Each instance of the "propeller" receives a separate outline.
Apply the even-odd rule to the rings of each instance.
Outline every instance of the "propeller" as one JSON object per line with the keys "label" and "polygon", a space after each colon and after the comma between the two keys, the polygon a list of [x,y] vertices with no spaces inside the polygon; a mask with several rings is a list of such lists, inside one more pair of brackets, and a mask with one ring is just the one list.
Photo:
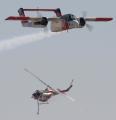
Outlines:
{"label": "propeller", "polygon": [[87,12],[86,11],[82,11],[82,16],[84,19],[87,15]]}
{"label": "propeller", "polygon": [[86,28],[90,31],[94,30],[93,29],[93,26],[87,23],[86,19],[87,13],[88,12],[84,11],[82,13],[82,17],[80,17],[80,25],[83,26],[81,27],[86,26]]}
{"label": "propeller", "polygon": [[[36,11],[37,15],[38,18],[42,18],[44,16],[38,11]],[[47,26],[43,28],[44,33],[45,32],[48,32],[48,27]],[[36,8],[39,9],[39,7]]]}
{"label": "propeller", "polygon": [[[42,14],[38,11],[36,11],[37,17],[42,18]],[[39,7],[36,8],[39,9]]]}
{"label": "propeller", "polygon": [[82,27],[86,26],[90,32],[93,28],[93,27],[86,22],[107,22],[113,20],[113,18],[111,17],[89,17],[87,18],[86,16],[87,14],[84,10],[83,15],[83,16],[79,18],[80,26],[81,27]]}

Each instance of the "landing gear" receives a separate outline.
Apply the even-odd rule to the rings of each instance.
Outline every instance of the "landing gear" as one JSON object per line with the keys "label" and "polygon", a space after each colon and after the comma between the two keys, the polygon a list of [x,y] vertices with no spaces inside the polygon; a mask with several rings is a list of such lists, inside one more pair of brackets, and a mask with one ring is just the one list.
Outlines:
{"label": "landing gear", "polygon": [[39,100],[37,100],[38,111],[37,113],[39,116]]}
{"label": "landing gear", "polygon": [[38,99],[37,102],[37,107],[38,105],[37,115],[39,115],[39,114],[40,108],[39,110],[40,105],[46,104],[50,104],[47,102],[42,102],[40,103]]}

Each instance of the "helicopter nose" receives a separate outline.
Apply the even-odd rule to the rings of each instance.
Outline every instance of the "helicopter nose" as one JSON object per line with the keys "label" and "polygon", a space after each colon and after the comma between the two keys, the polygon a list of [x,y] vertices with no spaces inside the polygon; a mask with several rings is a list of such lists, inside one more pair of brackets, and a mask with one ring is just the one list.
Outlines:
{"label": "helicopter nose", "polygon": [[34,98],[33,94],[31,97],[32,98]]}
{"label": "helicopter nose", "polygon": [[33,93],[31,97],[31,98],[35,99],[37,97],[36,93]]}
{"label": "helicopter nose", "polygon": [[33,99],[38,99],[40,95],[40,92],[36,91],[38,92],[33,93],[32,96]]}

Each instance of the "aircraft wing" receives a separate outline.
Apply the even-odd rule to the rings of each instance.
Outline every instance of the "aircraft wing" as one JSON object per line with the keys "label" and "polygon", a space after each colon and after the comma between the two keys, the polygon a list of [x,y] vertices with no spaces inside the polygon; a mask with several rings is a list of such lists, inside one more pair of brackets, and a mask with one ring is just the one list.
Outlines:
{"label": "aircraft wing", "polygon": [[98,17],[94,18],[95,17],[91,18],[85,18],[86,21],[97,22],[107,22],[113,20],[113,18],[109,17]]}
{"label": "aircraft wing", "polygon": [[17,20],[22,21],[26,21],[30,19],[30,17],[22,16],[10,16],[5,19],[6,20]]}
{"label": "aircraft wing", "polygon": [[[30,17],[29,20],[34,21],[41,21],[42,20],[42,16],[41,18],[37,17]],[[52,18],[47,18],[48,21],[56,21],[60,19],[61,18],[55,17],[50,17]]]}
{"label": "aircraft wing", "polygon": [[[8,20],[21,21],[28,21],[28,20],[36,22],[37,21],[41,21],[43,19],[40,17],[41,18],[37,17],[33,17],[19,16],[10,16],[8,17],[4,20]],[[61,18],[55,17],[51,17],[53,18],[47,18],[48,21],[56,21],[60,19]]]}
{"label": "aircraft wing", "polygon": [[[84,17],[85,21],[96,22],[107,22],[113,20],[113,18],[111,17],[87,17],[89,18],[85,18]],[[77,17],[77,20],[81,19],[79,18],[81,17]]]}
{"label": "aircraft wing", "polygon": [[37,17],[32,17],[20,16],[10,16],[8,17],[4,20],[8,20],[21,21],[26,21],[30,20],[31,21],[36,21],[34,22],[38,21],[41,21],[43,19],[40,17],[41,18]]}
{"label": "aircraft wing", "polygon": [[47,18],[49,22],[50,21],[56,21],[61,19],[57,17],[53,17],[51,18]]}

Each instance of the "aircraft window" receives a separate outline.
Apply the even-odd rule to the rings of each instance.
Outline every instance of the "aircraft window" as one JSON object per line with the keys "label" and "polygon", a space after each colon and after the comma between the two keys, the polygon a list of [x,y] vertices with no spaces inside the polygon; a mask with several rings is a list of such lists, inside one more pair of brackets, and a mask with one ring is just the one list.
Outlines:
{"label": "aircraft window", "polygon": [[67,14],[61,17],[61,18],[66,20],[69,21],[75,20],[77,18],[75,16],[70,14]]}
{"label": "aircraft window", "polygon": [[76,19],[74,15],[69,15],[68,17],[68,21],[71,21]]}
{"label": "aircraft window", "polygon": [[71,19],[74,20],[77,18],[73,15],[71,15]]}

